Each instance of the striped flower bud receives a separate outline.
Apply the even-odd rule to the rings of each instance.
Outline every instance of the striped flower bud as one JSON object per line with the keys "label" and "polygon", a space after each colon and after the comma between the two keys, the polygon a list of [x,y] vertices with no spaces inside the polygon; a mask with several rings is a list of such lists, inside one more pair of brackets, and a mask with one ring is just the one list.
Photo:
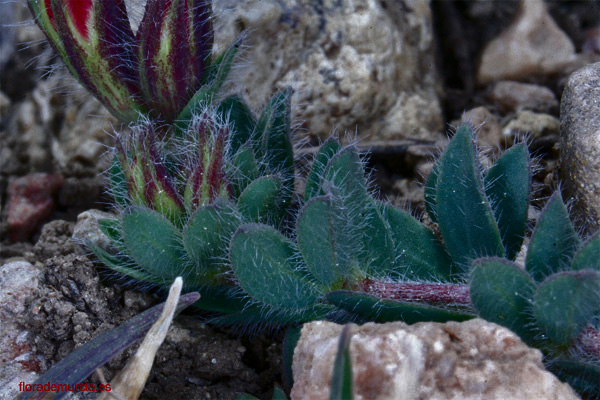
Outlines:
{"label": "striped flower bud", "polygon": [[27,0],[38,24],[45,33],[50,43],[59,54],[72,74],[120,120],[124,122],[137,121],[142,114],[168,122],[174,121],[197,90],[202,86],[213,43],[210,2],[195,0],[147,0],[145,11],[137,32],[133,32],[124,0]]}
{"label": "striped flower bud", "polygon": [[213,33],[210,18],[211,4],[201,0],[149,0],[146,8],[146,12],[138,30],[139,45],[138,50],[140,86],[146,105],[162,119],[168,121],[174,120],[202,84],[206,64],[213,45]]}
{"label": "striped flower bud", "polygon": [[184,206],[174,181],[167,170],[156,143],[156,134],[152,125],[148,122],[135,127],[130,141],[132,145],[130,149],[126,148],[121,140],[117,140],[117,153],[127,184],[129,198],[133,204],[145,206],[158,211],[172,221],[177,221],[184,211]]}
{"label": "striped flower bud", "polygon": [[195,136],[196,148],[188,169],[191,173],[187,180],[184,192],[184,200],[187,208],[192,210],[212,202],[218,197],[231,198],[231,186],[224,170],[225,163],[226,147],[229,136],[229,127],[225,124],[218,124],[206,114],[193,119],[187,134]]}

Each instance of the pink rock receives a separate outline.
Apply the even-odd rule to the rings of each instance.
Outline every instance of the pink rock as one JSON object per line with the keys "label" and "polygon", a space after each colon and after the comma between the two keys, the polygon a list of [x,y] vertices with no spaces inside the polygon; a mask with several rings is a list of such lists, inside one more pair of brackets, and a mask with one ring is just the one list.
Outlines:
{"label": "pink rock", "polygon": [[55,195],[62,185],[64,180],[63,176],[59,174],[38,173],[34,173],[16,179],[9,184],[8,191],[8,199],[7,222],[10,234],[10,239],[14,242],[27,240],[38,227],[40,223],[49,217],[55,205]]}

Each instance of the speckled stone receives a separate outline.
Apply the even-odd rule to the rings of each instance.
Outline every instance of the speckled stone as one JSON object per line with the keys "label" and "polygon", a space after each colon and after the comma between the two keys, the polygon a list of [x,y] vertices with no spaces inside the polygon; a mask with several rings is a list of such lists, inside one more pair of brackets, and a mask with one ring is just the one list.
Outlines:
{"label": "speckled stone", "polygon": [[334,129],[343,134],[357,132],[360,138],[375,140],[396,139],[410,137],[426,139],[443,130],[441,108],[438,96],[440,84],[435,68],[431,12],[428,0],[417,0],[406,2],[382,2],[374,0],[326,0],[317,2],[309,0],[220,0],[214,2],[215,16],[215,51],[219,52],[242,32],[246,31],[245,50],[241,57],[242,64],[234,68],[231,81],[240,83],[231,90],[240,91],[254,109],[261,109],[273,93],[288,86],[293,86],[292,109],[293,117],[301,126],[299,133],[322,138],[328,137]]}
{"label": "speckled stone", "polygon": [[561,158],[560,165],[563,188],[569,200],[573,200],[573,210],[585,223],[585,229],[591,232],[600,229],[600,63],[594,63],[587,66],[573,73],[570,77],[562,95],[560,120],[561,124]]}
{"label": "speckled stone", "polygon": [[[354,381],[354,396],[355,400],[370,399],[410,400],[415,399],[446,400],[450,399],[471,400],[541,399],[552,400],[579,399],[573,390],[543,368],[541,351],[526,346],[519,337],[507,329],[480,319],[465,322],[431,323],[420,323],[409,325],[399,322],[380,324],[368,323],[361,326],[352,325],[350,350]],[[294,386],[291,393],[291,399],[329,399],[331,377],[339,339],[343,326],[328,322],[320,321],[303,325],[301,337],[295,350],[293,364]]]}
{"label": "speckled stone", "polygon": [[14,399],[18,394],[19,382],[31,383],[36,379],[42,360],[32,352],[30,332],[24,328],[26,318],[27,304],[37,293],[39,285],[40,271],[27,261],[15,261],[0,266],[0,395],[0,399]]}

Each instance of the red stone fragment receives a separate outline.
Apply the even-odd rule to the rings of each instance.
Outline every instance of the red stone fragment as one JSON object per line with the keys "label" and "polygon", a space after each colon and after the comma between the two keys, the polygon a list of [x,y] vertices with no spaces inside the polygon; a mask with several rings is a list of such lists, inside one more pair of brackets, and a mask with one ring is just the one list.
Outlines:
{"label": "red stone fragment", "polygon": [[64,179],[62,174],[34,173],[16,179],[9,184],[8,191],[7,224],[8,224],[10,240],[14,242],[23,241],[27,240],[37,229],[41,223],[49,217],[53,210],[55,203],[55,196],[58,191],[63,185]]}

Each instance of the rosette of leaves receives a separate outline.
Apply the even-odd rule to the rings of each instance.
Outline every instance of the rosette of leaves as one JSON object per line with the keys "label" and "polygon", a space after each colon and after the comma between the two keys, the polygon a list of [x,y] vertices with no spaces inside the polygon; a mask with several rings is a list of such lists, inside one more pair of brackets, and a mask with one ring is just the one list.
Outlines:
{"label": "rosette of leaves", "polygon": [[228,267],[227,254],[230,238],[241,224],[255,222],[279,228],[287,214],[294,184],[293,151],[290,136],[290,89],[274,96],[259,118],[255,117],[244,102],[237,96],[228,98],[215,108],[207,106],[192,115],[185,129],[178,133],[172,133],[173,126],[156,126],[151,120],[134,126],[132,134],[118,138],[113,164],[109,171],[109,178],[118,214],[117,218],[100,221],[101,230],[111,239],[113,251],[103,249],[93,243],[87,245],[111,269],[141,283],[165,286],[176,276],[184,276],[187,290],[199,289],[203,295],[199,305],[205,309],[219,311],[226,306],[241,310],[246,303],[235,296],[237,288]]}
{"label": "rosette of leaves", "polygon": [[294,234],[287,236],[264,224],[245,224],[239,227],[230,244],[230,262],[240,287],[265,310],[263,319],[273,321],[282,315],[294,315],[297,321],[318,316],[332,319],[381,322],[399,320],[407,322],[461,320],[479,316],[512,329],[527,342],[543,350],[559,371],[572,371],[564,378],[576,379],[578,388],[598,393],[599,336],[596,325],[600,316],[600,239],[596,235],[584,242],[576,233],[560,195],[556,194],[548,201],[531,236],[524,267],[514,263],[527,234],[527,215],[531,194],[531,171],[529,154],[525,144],[518,144],[507,151],[487,170],[480,165],[472,129],[465,124],[459,128],[430,175],[425,192],[428,213],[439,229],[439,236],[406,212],[376,201],[368,191],[364,169],[357,151],[352,147],[343,148],[333,139],[325,142],[316,156],[305,186],[305,203],[298,215]]}

